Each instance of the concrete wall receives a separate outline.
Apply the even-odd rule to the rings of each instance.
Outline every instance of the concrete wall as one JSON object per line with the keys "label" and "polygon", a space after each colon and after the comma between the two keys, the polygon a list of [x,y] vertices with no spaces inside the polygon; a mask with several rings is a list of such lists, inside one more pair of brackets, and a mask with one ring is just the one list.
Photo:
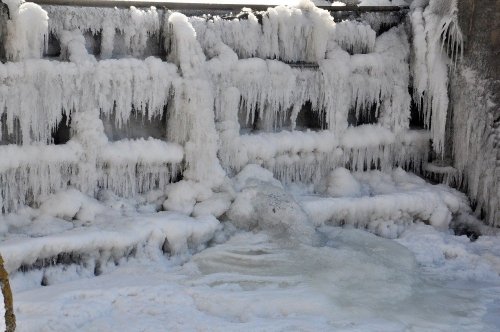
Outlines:
{"label": "concrete wall", "polygon": [[499,94],[500,66],[500,0],[461,0],[459,3],[459,14],[460,24],[466,38],[465,51],[465,60],[467,65],[482,73],[484,77],[494,81],[496,88],[492,92],[496,93],[497,99]]}
{"label": "concrete wall", "polygon": [[473,203],[477,203],[476,210],[477,214],[484,219],[487,224],[500,227],[500,0],[459,0],[459,22],[465,38],[464,57],[457,71],[452,72],[450,90],[453,133],[449,137],[454,141],[450,142],[454,147],[454,164],[464,172],[464,180],[461,188],[468,193]]}

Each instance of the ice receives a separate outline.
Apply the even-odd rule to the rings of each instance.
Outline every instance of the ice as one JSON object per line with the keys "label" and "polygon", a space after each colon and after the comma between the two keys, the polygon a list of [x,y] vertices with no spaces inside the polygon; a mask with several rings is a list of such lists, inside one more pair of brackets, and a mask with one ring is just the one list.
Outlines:
{"label": "ice", "polygon": [[5,47],[6,57],[12,61],[18,61],[32,58],[36,59],[42,57],[44,51],[48,43],[48,17],[47,12],[38,5],[30,2],[24,2],[24,0],[13,0],[5,2],[9,8],[9,13],[10,19],[6,22],[7,28],[5,42]]}
{"label": "ice", "polygon": [[88,54],[85,45],[85,37],[81,32],[77,30],[71,31],[64,30],[60,33],[61,55],[62,57],[72,62],[77,63],[91,62],[95,61],[95,57]]}
{"label": "ice", "polygon": [[426,126],[430,128],[434,149],[439,155],[443,155],[446,125],[449,100],[447,93],[450,67],[458,61],[463,51],[463,37],[458,24],[457,7],[457,0],[431,0],[427,6],[419,2],[412,3],[411,21],[415,37],[414,48],[413,74],[414,78],[414,97],[422,110]]}
{"label": "ice", "polygon": [[369,25],[355,21],[344,21],[336,24],[335,29],[334,40],[344,49],[352,53],[368,53],[373,51],[375,46],[376,33]]}
{"label": "ice", "polygon": [[277,187],[282,187],[282,183],[274,178],[273,173],[255,164],[249,164],[242,169],[233,179],[233,183],[236,190],[240,191],[247,186],[255,182],[259,183],[264,182],[269,183]]}
{"label": "ice", "polygon": [[[209,329],[215,331],[240,330],[308,330],[369,331],[373,330],[398,331],[410,328],[425,330],[444,330],[495,331],[494,317],[488,322],[487,315],[494,315],[494,301],[498,296],[498,281],[478,284],[477,279],[461,281],[455,278],[464,272],[474,273],[475,267],[488,263],[487,254],[480,254],[491,239],[475,245],[423,227],[415,228],[413,240],[407,239],[408,247],[358,230],[341,229],[332,227],[322,229],[327,245],[323,247],[291,246],[284,248],[280,242],[262,233],[240,233],[233,236],[224,244],[207,249],[193,256],[191,261],[180,268],[174,267],[165,259],[159,259],[153,263],[138,259],[132,259],[104,273],[98,278],[88,278],[31,289],[17,291],[17,316],[23,331],[43,330],[64,331],[69,329],[102,330],[117,328],[124,330],[135,330],[143,328],[154,330]],[[434,263],[429,259],[426,266],[435,272],[432,279],[425,276],[418,264],[425,255],[428,238],[434,240],[432,248],[447,244],[449,252],[463,248],[461,256],[476,260],[478,265],[462,265],[463,260],[450,258]],[[19,276],[13,280],[16,287],[20,287],[22,280]],[[488,271],[487,265],[483,265],[483,271]]]}
{"label": "ice", "polygon": [[[324,123],[332,130],[341,131],[347,127],[347,119],[349,108],[356,107],[356,119],[367,118],[363,111],[373,105],[382,108],[382,123],[397,131],[408,127],[410,97],[407,91],[409,76],[407,61],[409,54],[409,46],[404,28],[394,29],[375,40],[375,33],[369,26],[347,22],[335,27],[339,29],[338,42],[346,48],[362,48],[373,53],[356,55],[351,57],[333,41],[324,56],[315,60],[319,65],[319,73],[301,69],[295,69],[282,62],[252,58],[255,54],[251,52],[241,56],[241,50],[227,41],[219,34],[238,29],[247,32],[253,19],[250,12],[249,20],[228,21],[215,17],[213,22],[196,18],[191,21],[204,48],[206,53],[221,56],[214,45],[218,45],[222,42],[227,43],[240,57],[249,58],[236,61],[227,61],[225,68],[213,67],[219,62],[212,62],[211,67],[214,75],[222,75],[218,78],[219,84],[237,87],[241,94],[246,124],[258,123],[259,129],[272,130],[284,126],[288,117],[294,129],[300,105],[311,101],[313,110],[326,115]],[[237,39],[250,43],[259,36],[250,36]],[[352,36],[367,41],[347,40],[346,36]],[[219,24],[224,25],[214,30],[210,24]],[[304,61],[301,57],[293,61]],[[232,67],[231,73],[225,71]],[[262,58],[269,58],[262,55],[257,55]],[[258,119],[255,113],[259,110]],[[255,45],[263,44],[255,41]],[[384,102],[379,105],[380,99]],[[280,58],[283,62],[288,60]]]}
{"label": "ice", "polygon": [[5,267],[12,275],[23,265],[28,267],[34,264],[38,264],[46,258],[48,263],[46,267],[50,268],[50,261],[65,253],[72,253],[76,256],[74,261],[70,261],[65,264],[79,264],[85,261],[90,265],[87,269],[93,269],[99,259],[104,259],[101,263],[106,264],[108,259],[113,259],[119,260],[133,254],[155,257],[160,254],[162,249],[174,255],[187,255],[189,248],[196,249],[210,240],[217,228],[219,223],[213,216],[200,217],[196,219],[173,213],[164,212],[152,215],[144,215],[139,218],[131,216],[114,217],[115,222],[107,223],[100,223],[99,227],[93,226],[82,227],[77,226],[65,231],[36,238],[22,237],[13,237],[2,242],[2,254],[6,262]]}
{"label": "ice", "polygon": [[454,103],[453,134],[453,140],[462,143],[453,145],[454,162],[453,166],[457,169],[458,182],[478,206],[477,213],[486,214],[485,222],[492,226],[498,226],[499,222],[500,200],[500,187],[498,156],[495,152],[500,131],[493,126],[493,119],[491,115],[495,114],[497,107],[492,101],[490,95],[486,93],[486,82],[478,77],[478,73],[464,67],[454,75],[453,90],[457,92],[453,94]]}
{"label": "ice", "polygon": [[99,203],[78,191],[74,189],[71,189],[66,191],[61,191],[44,201],[40,206],[41,213],[45,215],[56,217],[70,221],[74,219],[85,221],[94,221],[96,213],[103,211],[103,207],[99,205]]}
{"label": "ice", "polygon": [[[289,237],[296,241],[307,243],[314,241],[313,235],[315,231],[308,221],[308,216],[292,195],[284,190],[280,183],[276,183],[276,180],[272,178],[272,174],[264,169],[260,169],[255,165],[247,165],[237,177],[236,183],[239,192],[236,196],[235,200],[227,213],[228,218],[238,227],[246,230],[263,229],[273,234]],[[262,173],[265,177],[259,177]]]}
{"label": "ice", "polygon": [[256,57],[267,59],[276,58],[285,61],[308,61],[313,62],[324,58],[330,36],[333,31],[335,24],[327,11],[316,8],[311,1],[301,1],[297,7],[278,6],[267,10],[266,15],[262,15],[262,28],[253,12],[248,13],[248,19],[241,23],[237,20],[229,21],[218,18],[205,22],[197,18],[192,20],[200,41],[204,40],[208,31],[214,34],[235,51],[241,58]]}
{"label": "ice", "polygon": [[[115,56],[120,56],[124,53],[130,52],[135,57],[143,57],[148,54],[147,39],[159,39],[160,33],[160,22],[161,16],[157,11],[155,7],[151,7],[145,10],[132,7],[126,10],[122,10],[115,8],[84,8],[73,6],[43,6],[50,18],[49,25],[49,31],[60,39],[64,31],[72,31],[76,30],[84,34],[88,32],[94,35],[101,34],[100,55],[100,59],[106,59]],[[120,44],[120,38],[123,38],[123,45]]]}
{"label": "ice", "polygon": [[361,171],[374,165],[385,170],[390,170],[394,166],[398,165],[402,167],[418,170],[425,161],[422,157],[428,149],[428,134],[424,131],[408,131],[396,136],[389,130],[380,126],[368,125],[347,128],[340,141],[332,131],[322,131],[318,132],[282,131],[278,133],[268,133],[245,135],[233,138],[224,155],[230,168],[237,171],[247,164],[252,163],[257,163],[273,171],[278,178],[286,182],[295,181],[314,182],[316,176],[320,176],[330,169],[342,165]]}
{"label": "ice", "polygon": [[168,210],[178,211],[190,215],[193,211],[195,204],[211,197],[213,194],[210,188],[203,184],[190,181],[182,181],[172,184],[168,188],[168,198],[163,204],[164,208]]}
{"label": "ice", "polygon": [[426,183],[418,177],[407,173],[400,169],[393,170],[392,174],[382,173],[378,171],[356,173],[352,175],[345,170],[337,169],[332,174],[328,192],[333,194],[333,198],[309,196],[304,196],[303,205],[315,225],[349,225],[359,228],[363,228],[382,236],[392,238],[396,238],[416,220],[424,221],[441,230],[448,229],[452,216],[461,213],[470,213],[467,200],[463,195],[444,186],[434,186]]}
{"label": "ice", "polygon": [[[58,126],[65,115],[74,125],[79,113],[101,113],[101,117],[115,122],[117,127],[125,126],[134,112],[139,112],[149,119],[160,116],[168,105],[168,116],[165,137],[183,146],[185,154],[183,176],[194,181],[212,181],[216,187],[224,176],[217,154],[225,168],[241,169],[247,163],[261,162],[285,179],[310,181],[319,172],[343,163],[351,163],[355,169],[369,168],[374,163],[386,169],[396,163],[406,166],[418,163],[413,156],[408,159],[405,151],[393,158],[394,151],[374,149],[367,151],[361,147],[347,151],[342,158],[332,139],[325,140],[328,152],[317,144],[306,147],[280,147],[282,140],[294,145],[310,136],[292,132],[288,140],[284,134],[275,137],[275,151],[261,157],[241,149],[248,137],[240,138],[237,132],[239,110],[243,107],[247,124],[258,123],[259,129],[269,131],[279,130],[286,125],[295,130],[301,105],[310,102],[323,127],[332,132],[319,135],[341,138],[347,129],[350,108],[356,108],[356,121],[362,121],[367,117],[366,108],[376,105],[381,124],[398,135],[408,129],[409,105],[407,60],[409,48],[403,27],[393,29],[375,39],[375,33],[368,25],[349,21],[336,25],[329,14],[306,1],[294,8],[281,6],[267,11],[263,23],[263,30],[248,38],[235,38],[253,43],[263,50],[262,41],[273,43],[276,36],[292,43],[283,43],[269,55],[280,60],[238,59],[247,47],[232,45],[225,33],[234,33],[238,29],[247,33],[255,15],[248,12],[248,19],[228,21],[216,17],[208,22],[196,17],[189,18],[179,13],[166,12],[161,20],[155,10],[123,10],[109,9],[97,14],[93,9],[48,7],[51,20],[50,30],[58,36],[62,49],[62,60],[67,59],[70,63],[50,61],[5,64],[3,79],[6,95],[13,96],[4,100],[8,136],[21,133],[22,139],[14,143],[51,142],[50,132]],[[151,57],[143,61],[132,59],[102,60],[86,53],[85,33],[101,34],[103,58],[113,57],[112,33],[123,33],[135,47],[130,46],[128,51],[132,56],[141,57],[134,49],[144,48],[146,35],[157,34],[162,30],[170,64]],[[153,184],[140,185],[130,180],[121,187],[117,175],[132,178],[134,163],[116,166],[120,172],[107,174],[99,184],[125,195],[150,188]],[[298,69],[278,60],[318,62],[319,70]],[[119,22],[118,18],[137,23],[134,31],[128,32],[128,26]],[[79,187],[88,194],[94,189],[81,183]],[[33,90],[29,99],[24,98],[26,87]],[[42,111],[36,114],[29,111],[42,104]],[[353,52],[369,52],[351,56],[340,47]],[[248,51],[246,56],[269,56]],[[86,173],[95,180],[91,165]],[[164,183],[165,175],[151,181]],[[214,129],[214,113],[219,131]],[[310,53],[292,55],[305,50]],[[38,86],[47,87],[41,93]],[[83,158],[91,158],[86,151]]]}
{"label": "ice", "polygon": [[228,193],[216,193],[211,197],[205,200],[196,204],[193,209],[193,216],[198,217],[196,216],[201,216],[212,215],[219,218],[226,213],[229,209],[233,199],[232,195]]}
{"label": "ice", "polygon": [[[2,92],[0,96],[0,106],[7,117],[7,131],[13,133],[15,120],[18,119],[23,143],[27,144],[32,141],[50,142],[50,133],[62,119],[63,112],[68,114],[72,111],[82,111],[100,109],[107,115],[114,113],[117,124],[125,123],[131,115],[131,104],[138,110],[145,111],[147,107],[149,117],[160,114],[169,98],[171,82],[177,77],[176,69],[173,65],[152,57],[142,61],[131,59],[101,61],[94,64],[84,64],[62,63],[44,60],[33,60],[20,63],[9,63],[0,65],[0,78]],[[31,112],[36,108],[39,112]]]}
{"label": "ice", "polygon": [[[320,226],[316,231],[306,219],[311,198],[293,196],[264,169],[251,164],[234,181],[237,197],[228,215],[234,224],[254,231],[249,233],[227,227],[229,241],[205,249],[205,243],[214,237],[220,226],[213,216],[195,219],[173,212],[143,212],[137,207],[122,208],[126,201],[106,198],[94,204],[108,207],[95,215],[93,220],[84,223],[79,214],[71,220],[72,228],[63,228],[53,221],[44,225],[53,232],[41,237],[26,237],[16,232],[18,223],[11,223],[0,248],[6,257],[16,295],[17,316],[26,331],[34,330],[41,324],[54,331],[77,328],[99,329],[122,324],[127,331],[134,324],[153,327],[188,328],[207,327],[220,331],[235,328],[242,330],[293,328],[351,330],[353,323],[361,330],[381,329],[397,331],[410,327],[437,330],[466,326],[468,330],[494,330],[496,320],[489,318],[498,298],[499,248],[495,236],[483,236],[475,243],[464,236],[458,237],[419,222],[404,225],[396,242],[347,227]],[[361,186],[360,192],[368,198],[380,199],[373,213],[399,213],[406,207],[398,197],[391,208],[383,198],[408,196],[408,200],[427,198],[427,206],[437,200],[453,213],[466,209],[465,198],[445,186],[431,186],[418,177],[399,170],[389,175],[377,171],[351,174]],[[216,199],[209,189],[200,190],[196,199],[207,203]],[[379,234],[392,238],[386,225],[377,220],[369,228],[379,225]],[[56,196],[46,202],[65,209],[71,206]],[[43,222],[44,212],[32,211],[33,224]],[[360,213],[370,203],[351,204]],[[78,205],[81,194],[74,192],[69,197]],[[353,199],[344,196],[342,205],[345,209]],[[183,191],[195,188],[194,183],[183,185]],[[173,265],[180,259],[185,263],[181,268]],[[162,318],[175,313],[175,321]],[[171,256],[168,261],[162,256],[164,252]],[[69,314],[54,320],[61,312]],[[39,265],[42,269],[29,269]],[[40,288],[39,283],[49,286]]]}
{"label": "ice", "polygon": [[[186,15],[166,9],[47,7],[12,0],[8,2],[11,17],[5,37],[8,62],[0,63],[0,248],[13,282],[20,330],[70,331],[75,330],[268,330],[495,331],[500,323],[493,313],[500,305],[498,231],[477,221],[470,206],[477,206],[476,215],[488,214],[487,224],[495,225],[500,198],[496,191],[496,162],[485,150],[493,150],[497,140],[486,113],[494,108],[481,81],[460,62],[463,38],[458,23],[456,0],[414,1],[406,19],[394,14],[384,21],[375,15],[365,14],[336,23],[330,13],[305,0],[256,12],[246,9],[232,17]],[[444,184],[429,184],[422,175],[466,189],[470,198]],[[410,116],[423,117],[425,129],[410,129]],[[404,1],[362,1],[362,5],[404,5]],[[135,139],[124,133],[130,126],[141,130]],[[45,54],[49,33],[52,47],[60,46],[60,56],[52,49]],[[447,95],[459,87],[461,96]]]}
{"label": "ice", "polygon": [[[456,237],[449,237],[444,233],[438,232],[431,227],[424,225],[414,225],[403,233],[397,241],[416,253],[415,257],[419,263],[430,273],[437,275],[444,279],[460,278],[464,280],[496,280],[498,277],[500,262],[497,257],[491,254],[484,256],[485,260],[478,259],[481,248],[489,247],[494,251],[498,250],[498,246],[492,243],[494,237],[487,236],[481,237],[478,243],[471,244],[469,240],[466,236]],[[471,266],[471,269],[463,270],[463,266]]]}
{"label": "ice", "polygon": [[169,137],[174,141],[185,145],[186,170],[183,175],[190,180],[207,182],[214,186],[221,184],[224,176],[224,172],[217,157],[218,143],[218,137],[215,127],[212,105],[214,100],[212,87],[206,79],[207,72],[205,55],[196,39],[196,32],[185,15],[178,13],[172,13],[165,18],[168,22],[167,26],[170,32],[172,41],[165,40],[165,45],[170,45],[172,61],[178,64],[183,76],[182,81],[178,80],[175,84],[175,96],[171,119],[169,123]]}
{"label": "ice", "polygon": [[336,197],[355,197],[361,195],[361,186],[359,182],[355,179],[347,169],[343,168],[338,168],[329,174],[327,191],[329,196]]}
{"label": "ice", "polygon": [[0,206],[6,211],[12,210],[23,204],[35,203],[49,194],[65,188],[69,182],[86,192],[92,193],[99,188],[109,188],[124,196],[132,196],[140,192],[145,192],[159,187],[164,188],[176,174],[183,157],[183,149],[175,144],[152,139],[146,140],[134,140],[105,143],[99,148],[93,141],[87,148],[76,140],[63,145],[46,145],[17,146],[9,145],[0,147],[0,150],[5,157],[0,165],[2,183],[6,184],[1,191]]}

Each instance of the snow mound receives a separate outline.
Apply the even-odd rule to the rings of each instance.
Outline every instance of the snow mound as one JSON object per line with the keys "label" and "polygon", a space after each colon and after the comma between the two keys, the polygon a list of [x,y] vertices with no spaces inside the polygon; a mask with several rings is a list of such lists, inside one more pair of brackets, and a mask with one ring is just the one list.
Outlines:
{"label": "snow mound", "polygon": [[240,180],[245,179],[244,183],[227,213],[229,220],[238,227],[247,230],[251,230],[257,228],[265,230],[274,235],[290,237],[296,241],[310,243],[313,241],[314,229],[309,222],[308,217],[300,205],[291,194],[284,190],[281,184],[276,184],[276,180],[271,178],[266,181],[266,179],[258,176],[263,173],[268,178],[273,174],[263,169],[258,169],[256,165],[248,165],[237,178],[237,182],[243,182]]}
{"label": "snow mound", "polygon": [[348,170],[344,168],[338,168],[332,172],[328,179],[328,186],[327,191],[330,196],[335,197],[355,197],[361,195],[361,187],[360,183],[356,180]]}
{"label": "snow mound", "polygon": [[[0,249],[6,263],[6,269],[14,275],[18,270],[27,271],[48,268],[52,265],[69,265],[74,264],[84,266],[86,270],[93,271],[103,268],[107,264],[112,264],[128,257],[145,257],[154,258],[165,253],[172,255],[185,255],[203,248],[214,235],[219,223],[213,216],[205,216],[194,219],[187,216],[171,212],[156,213],[117,218],[117,216],[108,222],[101,222],[95,225],[77,226],[65,231],[34,238],[12,235],[3,240],[0,245]],[[76,209],[76,203],[72,211],[59,209],[59,213],[67,212],[70,216]],[[50,200],[48,204],[56,204]]]}
{"label": "snow mound", "polygon": [[[327,189],[333,192],[335,198],[311,196],[302,196],[300,202],[316,226],[325,225],[347,226],[366,229],[380,236],[391,238],[396,238],[414,222],[423,221],[441,230],[447,230],[454,215],[461,213],[471,213],[466,197],[457,191],[441,185],[432,185],[415,176],[398,169],[389,174],[376,171],[349,174],[346,170],[335,170],[332,174],[334,184]],[[336,188],[335,183],[341,184]]]}

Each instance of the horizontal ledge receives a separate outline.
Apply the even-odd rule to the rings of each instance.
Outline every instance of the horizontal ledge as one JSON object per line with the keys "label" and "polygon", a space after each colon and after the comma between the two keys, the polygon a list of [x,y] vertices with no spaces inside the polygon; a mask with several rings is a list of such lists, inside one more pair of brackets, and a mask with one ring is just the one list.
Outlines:
{"label": "horizontal ledge", "polygon": [[[174,10],[203,10],[226,11],[239,11],[243,8],[251,8],[257,11],[264,11],[277,5],[234,4],[202,3],[189,3],[162,1],[134,1],[112,0],[33,0],[32,2],[41,5],[74,6],[97,7],[111,7],[128,8],[132,6],[137,7],[162,7]],[[316,6],[319,8],[332,12],[393,12],[408,9],[408,7],[396,6]]]}

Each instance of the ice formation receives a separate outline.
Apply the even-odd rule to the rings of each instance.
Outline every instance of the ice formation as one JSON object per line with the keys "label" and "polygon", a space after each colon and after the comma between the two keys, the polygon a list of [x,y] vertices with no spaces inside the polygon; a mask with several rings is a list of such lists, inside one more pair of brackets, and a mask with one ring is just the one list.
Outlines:
{"label": "ice formation", "polygon": [[62,7],[46,6],[44,8],[51,19],[49,22],[49,31],[56,36],[60,36],[65,31],[70,31],[77,30],[83,33],[100,34],[101,38],[100,49],[100,58],[105,59],[119,55],[130,54],[135,57],[144,57],[147,53],[148,39],[159,39],[160,24],[161,16],[154,7],[144,10],[133,7],[126,11],[120,10],[116,8],[87,8],[83,10],[72,7]]}
{"label": "ice formation", "polygon": [[[485,114],[494,107],[483,81],[460,61],[462,42],[454,0],[413,1],[411,8],[397,13],[331,14],[304,0],[258,12],[246,9],[234,16],[184,14],[161,8],[95,8],[34,5],[20,0],[5,0],[10,15],[0,27],[0,108],[0,246],[13,286],[20,328],[27,330],[185,330],[284,330],[498,330],[500,247],[497,230],[477,221],[480,215],[488,225],[498,226],[500,201],[497,152],[500,133]],[[405,5],[405,0],[362,0],[363,5]]]}
{"label": "ice formation", "polygon": [[411,19],[415,41],[413,45],[414,51],[414,97],[422,110],[426,126],[430,129],[432,137],[434,150],[440,155],[444,154],[444,145],[447,115],[449,106],[448,89],[449,72],[463,52],[463,38],[458,22],[457,11],[457,0],[431,0],[425,8],[419,1],[412,4]]}
{"label": "ice formation", "polygon": [[3,1],[8,5],[10,19],[6,22],[7,26],[6,37],[4,41],[4,45],[7,59],[14,61],[18,61],[26,59],[42,57],[45,49],[48,43],[48,14],[39,6],[29,2],[26,3],[22,0]]}
{"label": "ice formation", "polygon": [[[51,6],[42,7],[20,1],[8,1],[10,18],[5,36],[8,62],[0,64],[0,155],[5,156],[0,163],[0,207],[5,214],[26,204],[36,206],[52,193],[72,187],[92,196],[105,189],[127,198],[158,189],[167,196],[162,208],[195,215],[214,214],[221,216],[227,211],[234,197],[227,193],[227,179],[251,164],[262,166],[287,185],[302,183],[311,184],[324,192],[337,193],[336,189],[326,190],[324,180],[338,167],[355,172],[367,172],[377,169],[390,174],[396,166],[419,173],[433,169],[427,166],[430,139],[434,150],[440,157],[446,151],[445,134],[449,102],[448,95],[449,73],[461,54],[462,36],[457,21],[456,1],[431,0],[427,6],[415,1],[410,10],[410,23],[394,20],[386,32],[374,16],[336,22],[329,12],[318,8],[310,1],[301,1],[295,6],[277,6],[260,13],[245,9],[235,17],[193,16],[156,8],[103,9]],[[144,132],[135,139],[110,134],[106,128],[124,128],[134,121],[143,122]],[[426,129],[410,128],[412,96],[424,121]],[[161,129],[155,138],[147,131],[148,120]],[[426,219],[433,211],[409,213],[410,218]],[[61,130],[69,127],[70,134],[61,141]],[[457,180],[466,168],[457,166]],[[52,47],[61,51],[46,50],[50,36]],[[438,226],[450,221],[445,221],[430,221]],[[204,202],[211,198],[214,208]]]}
{"label": "ice formation", "polygon": [[491,96],[486,89],[486,82],[480,78],[478,73],[464,66],[454,74],[452,87],[454,92],[452,96],[454,100],[453,135],[453,141],[462,143],[453,145],[453,152],[455,161],[453,165],[456,170],[457,183],[463,188],[477,205],[476,210],[483,215],[489,224],[498,227],[500,220],[500,168],[498,152],[500,132],[499,128],[491,125],[495,118],[489,114],[495,114],[497,107],[492,101]]}

